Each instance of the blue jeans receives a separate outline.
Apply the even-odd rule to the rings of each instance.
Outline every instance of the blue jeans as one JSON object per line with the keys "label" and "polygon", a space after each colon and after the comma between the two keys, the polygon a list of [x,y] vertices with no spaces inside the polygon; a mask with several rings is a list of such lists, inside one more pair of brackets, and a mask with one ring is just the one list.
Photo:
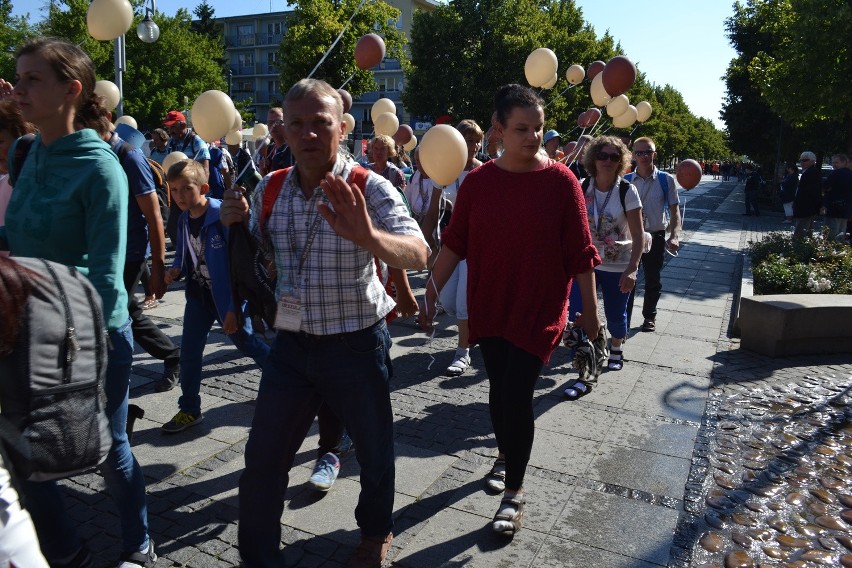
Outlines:
{"label": "blue jeans", "polygon": [[[145,483],[142,470],[132,453],[126,431],[129,386],[133,353],[133,339],[130,318],[122,326],[108,334],[111,346],[108,356],[105,384],[106,412],[110,420],[113,443],[105,461],[100,467],[108,490],[118,510],[122,533],[122,553],[129,553],[147,550],[149,543]],[[60,490],[55,481],[41,482],[24,482],[26,505],[33,518],[44,555],[53,566],[58,560],[73,555],[82,545],[75,528],[67,514]]]}
{"label": "blue jeans", "polygon": [[[619,288],[619,281],[622,273],[605,271],[595,269],[595,276],[596,284],[601,288],[607,327],[611,337],[616,338],[627,338],[627,305],[630,293],[622,293]],[[569,319],[573,321],[575,313],[583,311],[579,285],[572,285],[569,300]]]}
{"label": "blue jeans", "polygon": [[245,468],[239,482],[239,549],[246,567],[280,567],[281,518],[289,476],[295,456],[323,402],[342,420],[355,445],[356,456],[361,468],[361,492],[354,516],[363,536],[385,536],[391,531],[395,483],[393,436],[393,419],[389,395],[389,380],[393,373],[389,355],[391,342],[384,319],[367,328],[356,332],[327,336],[314,336],[299,332],[278,332],[262,374],[253,422],[245,452]]}
{"label": "blue jeans", "polygon": [[[191,295],[187,295],[185,307],[180,357],[181,385],[182,395],[179,399],[178,404],[181,411],[199,414],[201,407],[200,391],[203,351],[211,328],[218,318],[214,307]],[[270,350],[269,346],[253,334],[250,318],[246,315],[244,327],[227,336],[243,354],[253,358],[262,369]]]}

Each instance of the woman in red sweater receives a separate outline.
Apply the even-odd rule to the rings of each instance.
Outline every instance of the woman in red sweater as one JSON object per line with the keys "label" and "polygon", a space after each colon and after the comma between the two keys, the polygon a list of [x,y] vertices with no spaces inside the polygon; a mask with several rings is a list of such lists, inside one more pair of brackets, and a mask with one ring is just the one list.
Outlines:
{"label": "woman in red sweater", "polygon": [[420,325],[431,333],[436,297],[461,259],[468,261],[469,342],[479,344],[490,382],[489,408],[499,453],[485,484],[494,491],[506,491],[493,521],[494,531],[509,536],[520,530],[524,511],[523,480],[534,438],[533,392],[542,368],[561,339],[566,320],[567,297],[573,279],[578,283],[586,309],[578,322],[592,338],[598,336],[599,326],[593,268],[601,262],[591,239],[581,187],[569,169],[540,152],[544,123],[543,102],[531,89],[515,84],[501,87],[496,94],[494,127],[503,141],[504,153],[468,174],[459,191],[451,222],[443,236],[443,246],[427,286],[424,309],[420,313]]}

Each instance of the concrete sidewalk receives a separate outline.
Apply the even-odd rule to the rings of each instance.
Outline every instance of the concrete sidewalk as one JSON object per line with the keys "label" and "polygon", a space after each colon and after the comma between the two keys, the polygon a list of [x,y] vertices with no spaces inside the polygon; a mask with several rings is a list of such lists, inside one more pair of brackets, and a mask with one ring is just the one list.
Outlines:
{"label": "concrete sidewalk", "polygon": [[[456,335],[447,315],[431,345],[412,320],[391,324],[395,375],[392,382],[397,467],[395,537],[390,556],[393,565],[415,568],[446,566],[598,566],[615,567],[686,566],[710,557],[695,548],[703,529],[703,502],[718,416],[715,402],[731,384],[758,389],[831,368],[838,386],[849,386],[852,357],[770,360],[738,350],[738,342],[728,337],[731,307],[739,290],[743,251],[748,241],[770,230],[782,230],[780,215],[744,219],[741,184],[705,179],[699,187],[685,194],[686,221],[681,253],[666,263],[656,333],[641,333],[641,293],[633,315],[634,334],[626,344],[624,370],[604,373],[594,391],[577,402],[565,402],[560,395],[571,372],[565,348],[559,349],[539,380],[535,394],[536,438],[526,478],[527,512],[523,529],[511,542],[493,536],[489,525],[500,500],[483,492],[483,479],[496,453],[488,411],[488,385],[479,351],[473,348],[473,369],[456,379],[442,376],[453,355]],[[148,481],[150,528],[162,566],[212,567],[237,565],[237,487],[260,374],[251,360],[241,357],[218,328],[209,337],[202,387],[203,423],[177,435],[163,435],[158,428],[177,411],[178,389],[160,395],[152,391],[163,365],[139,352],[132,377],[132,401],[146,411],[136,425],[133,446]],[[353,513],[359,489],[357,463],[351,453],[344,457],[340,478],[328,495],[315,494],[307,485],[318,439],[314,428],[297,457],[281,526],[288,566],[344,566],[359,539]],[[108,566],[118,555],[117,515],[98,475],[90,473],[65,482],[71,510],[92,550],[97,551],[99,565]],[[183,292],[170,290],[161,306],[148,312],[175,341],[180,341]],[[424,273],[412,276],[412,285],[422,287]]]}

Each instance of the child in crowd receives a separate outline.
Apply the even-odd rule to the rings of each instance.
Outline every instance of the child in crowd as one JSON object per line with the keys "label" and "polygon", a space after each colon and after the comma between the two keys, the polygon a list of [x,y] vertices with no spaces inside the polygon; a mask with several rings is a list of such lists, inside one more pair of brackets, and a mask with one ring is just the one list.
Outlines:
{"label": "child in crowd", "polygon": [[186,300],[181,347],[180,368],[182,396],[178,400],[179,412],[161,428],[166,433],[180,432],[202,421],[200,394],[202,358],[208,335],[214,321],[218,321],[236,347],[246,355],[252,357],[258,365],[262,366],[269,352],[269,346],[253,334],[250,318],[246,316],[244,325],[240,330],[237,325],[236,309],[245,309],[245,303],[239,307],[233,304],[228,266],[228,230],[221,224],[219,216],[221,200],[206,197],[209,188],[203,166],[194,160],[181,160],[170,167],[167,176],[173,198],[183,212],[179,217],[176,254],[173,266],[167,272],[165,282],[170,285],[182,274],[186,276]]}

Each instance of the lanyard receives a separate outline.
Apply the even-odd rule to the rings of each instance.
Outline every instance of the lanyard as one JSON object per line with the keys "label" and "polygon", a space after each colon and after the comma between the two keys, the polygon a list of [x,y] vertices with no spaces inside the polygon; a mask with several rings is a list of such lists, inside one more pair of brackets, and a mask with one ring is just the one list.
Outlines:
{"label": "lanyard", "polygon": [[[318,209],[316,212],[306,240],[305,245],[301,253],[297,273],[296,272],[297,279],[300,277],[313,242],[318,230],[321,219]],[[291,191],[289,195],[288,208],[289,212],[288,217],[288,233],[290,244],[290,248],[293,253],[297,252],[295,221],[294,203],[295,199],[295,191]],[[322,200],[322,191],[319,187],[314,192],[319,192],[318,199]],[[291,257],[291,270],[292,268],[292,255]],[[296,281],[291,283],[295,285]]]}
{"label": "lanyard", "polygon": [[596,185],[593,185],[592,189],[594,200],[594,222],[596,231],[599,235],[603,214],[611,197],[613,191],[612,187],[607,193],[603,204],[598,210],[598,201]]}
{"label": "lanyard", "polygon": [[421,207],[418,215],[421,221],[424,217],[429,205],[427,201],[427,197],[428,189],[424,190],[423,178],[421,174],[418,179],[419,187],[419,194],[421,201]]}

